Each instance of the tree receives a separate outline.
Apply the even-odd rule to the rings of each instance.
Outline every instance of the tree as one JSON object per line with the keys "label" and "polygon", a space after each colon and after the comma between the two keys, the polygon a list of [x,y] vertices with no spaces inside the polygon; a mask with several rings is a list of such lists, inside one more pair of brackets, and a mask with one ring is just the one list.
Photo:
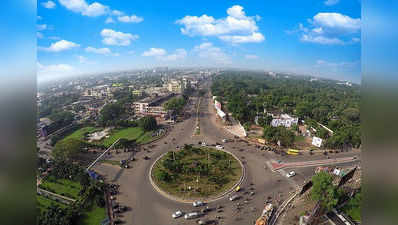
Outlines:
{"label": "tree", "polygon": [[151,116],[147,116],[142,118],[141,118],[139,122],[140,127],[144,129],[145,131],[149,131],[157,129],[157,123],[155,118]]}
{"label": "tree", "polygon": [[124,109],[122,105],[118,103],[111,103],[113,104],[108,104],[104,106],[102,110],[100,112],[99,124],[102,126],[105,126],[114,125],[120,116],[124,113]]}
{"label": "tree", "polygon": [[67,160],[75,159],[80,152],[81,152],[81,148],[83,147],[83,143],[82,141],[78,139],[70,138],[71,139],[67,139],[57,142],[52,152],[53,155],[55,159],[69,161]]}
{"label": "tree", "polygon": [[326,172],[322,171],[312,177],[313,186],[311,190],[311,197],[315,200],[320,201],[322,207],[323,207],[329,211],[330,210],[337,205],[339,199],[342,195],[342,193],[340,189],[333,185],[333,177],[329,174]]}
{"label": "tree", "polygon": [[263,117],[259,117],[258,120],[259,125],[263,127],[266,125],[270,125],[271,122],[273,118],[272,116],[267,116]]}

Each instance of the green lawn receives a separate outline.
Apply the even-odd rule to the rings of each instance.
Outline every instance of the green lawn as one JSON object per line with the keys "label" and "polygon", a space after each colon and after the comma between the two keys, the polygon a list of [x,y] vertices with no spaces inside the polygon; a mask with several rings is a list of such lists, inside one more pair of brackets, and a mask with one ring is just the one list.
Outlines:
{"label": "green lawn", "polygon": [[124,138],[130,140],[136,140],[139,144],[148,142],[152,140],[151,131],[147,132],[143,131],[140,127],[131,127],[127,128],[114,130],[111,133],[110,137],[103,140],[102,142],[105,147],[108,147],[118,139],[120,138]]}
{"label": "green lawn", "polygon": [[66,208],[68,206],[64,204],[53,200],[42,196],[41,195],[37,195],[37,206],[39,207],[40,211],[41,212],[42,212],[46,211],[48,207],[52,205],[56,205],[62,208]]}
{"label": "green lawn", "polygon": [[114,165],[120,166],[120,162],[115,160],[104,160],[101,162],[109,164]]}
{"label": "green lawn", "polygon": [[83,225],[100,225],[102,221],[106,218],[106,210],[107,209],[98,207],[95,203],[93,203],[91,209],[88,209],[91,211],[86,211],[83,213],[81,218],[78,224]]}
{"label": "green lawn", "polygon": [[[242,174],[242,169],[238,161],[230,154],[210,148],[201,148],[198,150],[180,150],[175,152],[175,156],[171,153],[166,154],[163,158],[157,161],[153,168],[151,176],[155,182],[161,189],[170,194],[185,198],[194,198],[215,196],[231,188],[238,181]],[[174,161],[174,157],[176,158],[175,162],[185,171],[178,172],[174,172],[166,168],[164,163],[168,160]],[[161,171],[165,171],[175,178],[166,183],[162,178]],[[210,166],[208,175],[200,174],[194,168],[204,168]],[[193,190],[188,190],[190,186]]]}
{"label": "green lawn", "polygon": [[305,141],[305,137],[300,135],[299,136],[295,136],[294,141],[297,142],[304,142]]}
{"label": "green lawn", "polygon": [[100,129],[102,128],[88,127],[84,127],[78,130],[77,130],[71,134],[64,138],[64,140],[71,139],[71,138],[76,139],[83,140],[85,132],[86,133],[91,133],[102,130]]}
{"label": "green lawn", "polygon": [[49,191],[75,199],[79,198],[79,193],[81,189],[81,185],[77,182],[66,179],[58,179],[54,180],[50,179],[46,179],[40,186],[40,187]]}

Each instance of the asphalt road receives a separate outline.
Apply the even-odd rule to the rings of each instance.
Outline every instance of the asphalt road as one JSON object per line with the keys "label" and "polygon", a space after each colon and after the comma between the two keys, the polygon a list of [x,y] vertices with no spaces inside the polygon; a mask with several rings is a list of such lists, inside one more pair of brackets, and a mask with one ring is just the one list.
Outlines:
{"label": "asphalt road", "polygon": [[[189,106],[187,110],[192,112],[191,118],[176,124],[168,135],[156,143],[154,147],[143,146],[150,151],[142,150],[134,155],[137,160],[129,164],[133,167],[129,169],[121,169],[116,166],[105,164],[96,164],[95,169],[106,177],[107,181],[120,184],[120,194],[116,196],[119,204],[128,206],[131,210],[121,215],[121,219],[126,224],[136,225],[189,224],[196,224],[196,219],[187,220],[183,218],[173,219],[170,214],[178,210],[188,212],[199,210],[190,204],[173,201],[156,192],[150,183],[148,176],[150,167],[156,158],[163,153],[174,149],[185,144],[197,144],[200,140],[209,144],[222,143],[227,151],[231,152],[241,159],[246,169],[247,175],[241,186],[243,189],[240,193],[242,199],[232,202],[227,197],[208,204],[212,208],[222,204],[224,212],[218,213],[214,210],[206,214],[203,218],[215,220],[220,224],[238,225],[253,224],[256,219],[260,215],[267,197],[271,197],[276,205],[288,197],[290,192],[294,191],[297,184],[301,184],[313,175],[314,168],[300,168],[296,170],[297,176],[287,179],[283,172],[273,172],[264,164],[271,159],[290,161],[295,161],[299,158],[283,158],[271,152],[260,151],[252,145],[242,142],[221,143],[223,138],[234,139],[232,135],[219,126],[212,109],[210,98],[203,98],[200,107],[200,135],[194,136],[195,121],[196,121],[194,105]],[[301,156],[307,160],[312,160],[326,157],[321,155],[308,156]],[[251,187],[256,195],[250,196],[242,194]],[[114,158],[127,158],[129,153],[121,153]],[[236,205],[239,201],[242,209],[238,210]],[[223,216],[222,220],[216,220],[215,216]],[[149,156],[150,160],[144,160],[143,156]]]}

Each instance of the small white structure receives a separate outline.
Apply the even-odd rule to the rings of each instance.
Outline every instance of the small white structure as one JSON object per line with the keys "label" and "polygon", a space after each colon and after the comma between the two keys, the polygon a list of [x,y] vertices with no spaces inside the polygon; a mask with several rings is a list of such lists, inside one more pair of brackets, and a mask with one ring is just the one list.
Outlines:
{"label": "small white structure", "polygon": [[334,174],[338,176],[340,176],[341,172],[341,169],[337,168],[336,167],[333,171],[333,175]]}
{"label": "small white structure", "polygon": [[323,139],[322,139],[318,137],[316,137],[314,136],[312,140],[312,145],[316,146],[317,147],[321,147],[322,145]]}
{"label": "small white structure", "polygon": [[293,125],[297,124],[298,122],[298,118],[296,117],[291,117],[290,115],[286,114],[282,114],[278,117],[280,118],[274,118],[271,122],[271,126],[276,127],[281,126],[285,126],[283,127],[289,128]]}

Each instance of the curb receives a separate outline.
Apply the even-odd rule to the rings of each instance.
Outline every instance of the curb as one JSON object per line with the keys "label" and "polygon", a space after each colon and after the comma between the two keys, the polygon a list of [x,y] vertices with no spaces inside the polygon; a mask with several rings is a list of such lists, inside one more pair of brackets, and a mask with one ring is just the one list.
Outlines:
{"label": "curb", "polygon": [[[163,157],[164,155],[168,153],[169,152],[165,152],[157,158],[151,166],[149,172],[149,179],[152,186],[155,190],[156,191],[165,197],[171,200],[182,203],[191,203],[196,200],[190,199],[184,199],[170,195],[170,194],[160,189],[155,183],[152,178],[152,171],[153,167],[159,159]],[[240,159],[230,152],[225,150],[219,150],[227,153],[231,155],[238,161],[241,166],[242,170],[242,174],[238,182],[233,185],[230,189],[215,197],[207,200],[204,202],[208,203],[217,201],[225,197],[229,194],[232,193],[237,186],[241,185],[246,177],[246,169]]]}

